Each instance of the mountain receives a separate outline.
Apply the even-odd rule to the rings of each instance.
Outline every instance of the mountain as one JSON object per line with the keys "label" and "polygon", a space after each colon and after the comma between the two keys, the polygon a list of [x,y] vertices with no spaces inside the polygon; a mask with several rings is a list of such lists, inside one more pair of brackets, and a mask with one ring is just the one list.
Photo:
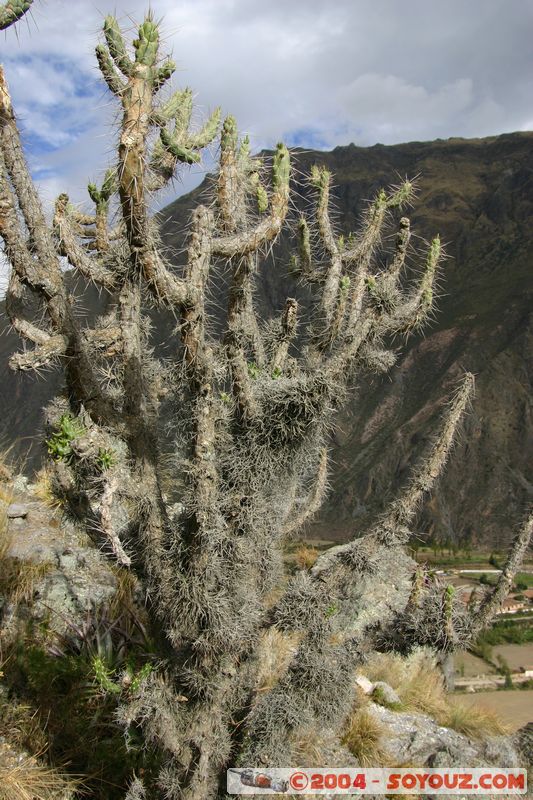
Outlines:
{"label": "mountain", "polygon": [[[533,494],[533,224],[533,133],[517,133],[476,140],[454,139],[365,148],[350,145],[328,152],[292,151],[298,172],[307,173],[313,163],[323,163],[335,174],[335,199],[339,231],[354,230],[366,198],[403,176],[418,176],[419,193],[411,215],[412,227],[421,244],[438,232],[446,245],[447,258],[442,269],[438,314],[422,334],[397,343],[398,363],[388,375],[378,378],[360,377],[354,398],[339,419],[333,438],[333,465],[329,501],[309,532],[314,536],[341,540],[364,528],[406,480],[409,470],[430,440],[442,406],[464,369],[477,374],[476,396],[446,471],[435,492],[422,509],[418,529],[441,540],[481,542],[503,547]],[[8,374],[6,357],[18,345],[13,335],[0,337],[1,417],[4,441],[17,441],[19,452],[40,427],[40,409],[58,383],[52,375],[41,379]],[[286,275],[291,241],[284,235],[260,270],[256,303],[266,317],[278,312],[289,294],[305,301],[306,293]],[[183,233],[191,210],[206,190],[205,185],[168,206],[160,215],[162,237],[172,254],[183,248]],[[214,310],[223,303],[226,275],[217,275],[211,293]],[[156,315],[156,338],[163,344],[168,330]],[[95,295],[83,301],[85,306],[94,308]]]}

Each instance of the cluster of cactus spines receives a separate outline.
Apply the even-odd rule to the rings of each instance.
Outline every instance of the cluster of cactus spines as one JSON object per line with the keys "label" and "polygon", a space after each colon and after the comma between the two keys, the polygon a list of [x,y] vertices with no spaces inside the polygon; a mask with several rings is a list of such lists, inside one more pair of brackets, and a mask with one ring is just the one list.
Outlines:
{"label": "cluster of cactus spines", "polygon": [[33,0],[7,0],[7,2],[0,4],[0,30],[4,30],[12,25],[25,15],[32,5]]}
{"label": "cluster of cactus spines", "polygon": [[[103,77],[123,108],[117,164],[88,189],[95,211],[89,215],[74,207],[64,193],[57,198],[53,226],[48,226],[25,160],[7,86],[0,72],[0,232],[12,270],[5,305],[15,331],[33,346],[10,359],[12,368],[29,371],[60,362],[65,372],[66,394],[46,410],[51,442],[66,414],[76,432],[53,461],[53,487],[111,558],[137,574],[158,625],[167,637],[164,668],[131,692],[120,713],[124,725],[142,725],[146,741],[163,753],[157,789],[167,798],[203,800],[217,796],[225,767],[232,763],[285,765],[302,726],[340,730],[353,692],[352,673],[366,651],[381,647],[404,652],[421,643],[446,652],[468,641],[492,617],[508,588],[531,536],[531,521],[520,531],[495,592],[466,613],[451,594],[424,580],[404,550],[421,499],[440,475],[473,390],[473,376],[466,374],[444,415],[439,433],[402,493],[365,535],[320,556],[312,568],[286,577],[282,544],[321,508],[328,486],[328,440],[334,411],[344,402],[355,371],[389,369],[395,359],[389,336],[419,326],[430,312],[441,249],[438,237],[431,244],[419,280],[406,286],[404,268],[410,241],[409,219],[400,218],[394,253],[385,267],[377,270],[375,257],[392,216],[410,203],[414,187],[409,180],[390,191],[381,190],[365,212],[358,234],[340,237],[330,214],[331,173],[321,165],[312,169],[313,207],[297,220],[298,246],[292,269],[315,297],[311,310],[302,314],[291,297],[278,317],[264,325],[254,303],[255,278],[262,256],[284,227],[290,206],[291,160],[286,146],[278,144],[269,171],[229,116],[223,121],[213,203],[199,206],[192,216],[186,263],[179,274],[167,262],[149,206],[150,194],[171,180],[178,165],[194,163],[216,136],[221,115],[217,109],[198,132],[191,131],[193,96],[188,88],[161,99],[159,93],[176,69],[171,59],[159,59],[159,28],[149,14],[130,48],[115,18],[107,16],[97,58]],[[109,291],[108,311],[91,326],[81,323],[66,285],[61,256],[82,276]],[[259,691],[261,641],[274,628],[300,640],[277,683]],[[178,318],[175,368],[153,356],[146,303],[162,304]],[[212,273],[221,261],[230,278],[224,330],[218,339],[210,333],[206,300]],[[163,486],[169,434],[174,436],[172,489]],[[379,582],[395,583],[387,602],[367,600]],[[28,292],[41,299],[46,321],[28,313]],[[30,3],[9,3],[3,11],[21,15]],[[127,797],[143,797],[144,787],[136,778]],[[109,227],[115,197],[121,214],[117,225]],[[162,437],[162,402],[172,421]]]}

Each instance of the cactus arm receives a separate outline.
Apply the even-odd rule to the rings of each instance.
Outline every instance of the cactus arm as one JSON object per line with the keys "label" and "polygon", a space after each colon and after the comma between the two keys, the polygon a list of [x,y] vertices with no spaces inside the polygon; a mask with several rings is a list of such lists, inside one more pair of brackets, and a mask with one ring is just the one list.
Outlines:
{"label": "cactus arm", "polygon": [[530,511],[523,523],[516,533],[509,549],[507,559],[494,588],[488,592],[482,601],[478,609],[471,611],[469,630],[470,640],[474,639],[481,631],[489,626],[493,618],[501,609],[502,604],[510,591],[514,578],[524,559],[533,536],[533,511]]}
{"label": "cactus arm", "polygon": [[297,326],[297,318],[298,304],[296,300],[292,298],[288,298],[286,302],[284,311],[281,318],[280,333],[270,366],[271,373],[281,373],[285,366],[290,346],[293,341],[296,334]]}
{"label": "cactus arm", "polygon": [[190,125],[193,107],[193,94],[190,88],[176,91],[166,103],[160,108],[158,113],[167,121],[175,120],[176,129],[182,134],[185,134]]}
{"label": "cactus arm", "polygon": [[299,513],[294,513],[294,508],[291,509],[287,515],[287,522],[284,528],[284,535],[288,536],[301,530],[306,523],[312,519],[322,506],[326,496],[328,479],[328,463],[329,459],[327,447],[320,450],[319,457],[314,483],[311,491],[302,505]]}
{"label": "cactus arm", "polygon": [[125,43],[120,30],[117,20],[109,14],[105,19],[103,28],[107,46],[111,57],[122,74],[127,78],[132,76],[134,64],[128,55]]}
{"label": "cactus arm", "polygon": [[410,221],[408,217],[401,217],[396,239],[394,258],[387,272],[395,283],[397,281],[405,265],[405,260],[409,245],[411,235],[410,226]]}
{"label": "cactus arm", "polygon": [[[18,332],[21,337],[35,344],[40,345],[46,344],[50,338],[50,334],[27,319],[24,313],[23,297],[24,293],[24,287],[16,268],[14,267],[11,272],[5,299],[6,307],[6,312],[14,329]],[[5,242],[9,258],[9,250],[11,250],[16,242],[18,247],[20,244],[12,236],[4,237],[4,233],[6,229],[2,224],[2,236]],[[29,253],[25,253],[24,257],[30,258]],[[20,253],[24,252],[19,250]]]}
{"label": "cactus arm", "polygon": [[98,64],[102,75],[110,91],[117,96],[120,97],[125,87],[125,83],[121,79],[115,68],[112,58],[110,57],[108,49],[103,45],[98,45],[95,50]]}
{"label": "cactus arm", "polygon": [[[201,156],[199,151],[212,141],[217,133],[220,117],[220,109],[216,110],[197,134],[189,134],[188,130],[192,113],[192,93],[189,88],[175,93],[167,103],[152,113],[152,122],[160,127],[160,137],[153,150],[150,164],[153,174],[149,184],[151,190],[160,189],[172,178],[178,163],[192,164],[200,162]],[[173,130],[166,127],[166,122],[174,120]]]}
{"label": "cactus arm", "polygon": [[89,414],[94,415],[95,421],[110,420],[115,417],[113,406],[103,395],[93,368],[88,351],[83,342],[79,325],[74,315],[70,297],[65,285],[52,234],[47,224],[39,197],[28,168],[22,147],[9,92],[2,68],[0,66],[0,148],[7,173],[19,208],[31,238],[34,257],[26,258],[26,247],[18,225],[14,202],[5,178],[2,182],[5,214],[0,226],[4,240],[12,242],[7,248],[12,267],[24,283],[34,290],[43,301],[53,332],[64,337],[68,343],[67,354],[76,354],[65,361],[65,373],[69,389],[76,401],[84,404]]}
{"label": "cactus arm", "polygon": [[300,275],[305,282],[309,284],[320,283],[325,279],[325,273],[319,270],[314,266],[311,248],[309,224],[304,216],[301,216],[298,222],[297,232],[298,234],[298,248],[297,255],[294,257],[293,270],[296,274]]}
{"label": "cactus arm", "polygon": [[32,350],[12,355],[9,364],[12,369],[22,371],[39,368],[47,365],[54,358],[65,354],[67,345],[65,337],[61,335],[53,335],[42,329],[26,318],[24,311],[23,296],[23,282],[32,285],[31,281],[37,278],[34,262],[23,238],[13,199],[7,187],[5,177],[0,183],[0,234],[4,241],[5,253],[12,267],[5,300],[7,314],[13,327],[22,338],[36,345]]}
{"label": "cactus arm", "polygon": [[69,212],[69,202],[67,194],[62,194],[56,200],[53,226],[60,254],[67,258],[70,264],[86,278],[110,290],[117,288],[117,278],[115,274],[103,266],[99,259],[91,258],[83,247],[79,245],[71,216]]}
{"label": "cactus arm", "polygon": [[288,209],[289,187],[290,161],[288,150],[282,145],[278,145],[274,159],[273,172],[273,190],[271,195],[269,215],[250,230],[224,236],[216,237],[213,241],[213,253],[218,256],[227,257],[242,255],[256,251],[263,245],[276,237],[280,231]]}
{"label": "cactus arm", "polygon": [[311,172],[311,183],[318,192],[318,197],[316,214],[318,226],[324,248],[331,256],[335,257],[339,255],[339,249],[337,241],[330,218],[329,210],[331,179],[331,173],[324,167],[314,166]]}
{"label": "cactus arm", "polygon": [[13,371],[24,372],[35,370],[36,371],[44,367],[48,367],[55,360],[65,355],[67,350],[67,340],[62,335],[55,335],[49,337],[47,341],[41,345],[37,346],[31,350],[12,354],[9,360],[9,366]]}
{"label": "cactus arm", "polygon": [[384,544],[405,544],[405,531],[412,521],[424,495],[431,490],[443,470],[455,441],[458,427],[473,396],[475,384],[474,376],[470,373],[466,373],[444,416],[440,429],[427,457],[416,469],[406,488],[400,497],[392,503],[387,513],[377,525],[377,539]]}
{"label": "cactus arm", "polygon": [[0,30],[4,30],[12,25],[25,15],[30,8],[34,0],[8,0],[8,1],[0,5]]}
{"label": "cactus arm", "polygon": [[202,149],[211,144],[217,135],[220,123],[221,113],[221,109],[217,107],[199,132],[188,137],[188,144],[190,148],[197,149]]}
{"label": "cactus arm", "polygon": [[442,248],[438,235],[432,241],[428,250],[426,261],[419,281],[415,289],[411,291],[390,317],[386,324],[388,330],[405,332],[421,326],[432,310],[434,299],[434,288],[438,272],[438,268],[442,255]]}
{"label": "cactus arm", "polygon": [[196,163],[200,161],[200,154],[193,151],[191,147],[187,147],[179,143],[179,142],[167,129],[163,128],[160,133],[161,141],[164,147],[174,158],[175,163],[180,162],[190,164]]}
{"label": "cactus arm", "polygon": [[171,79],[176,69],[176,63],[171,59],[167,59],[162,66],[158,68],[152,82],[152,86],[154,94],[160,90],[167,81]]}
{"label": "cactus arm", "polygon": [[109,241],[108,222],[109,202],[117,187],[116,172],[112,169],[107,169],[102,185],[100,189],[94,184],[88,183],[88,192],[96,207],[96,211],[94,221],[95,226],[94,237],[94,248],[102,255],[108,252],[110,240]]}
{"label": "cactus arm", "polygon": [[[411,523],[424,495],[431,490],[442,471],[455,441],[458,426],[472,397],[474,389],[474,378],[472,374],[466,373],[461,384],[443,418],[440,429],[428,454],[419,464],[404,490],[390,506],[388,510],[364,539],[364,547],[370,551],[378,546],[391,547],[404,544],[410,533],[407,526]],[[332,548],[318,558],[312,570],[314,578],[324,580],[338,570],[350,570],[351,557],[357,553],[362,546],[360,538]]]}

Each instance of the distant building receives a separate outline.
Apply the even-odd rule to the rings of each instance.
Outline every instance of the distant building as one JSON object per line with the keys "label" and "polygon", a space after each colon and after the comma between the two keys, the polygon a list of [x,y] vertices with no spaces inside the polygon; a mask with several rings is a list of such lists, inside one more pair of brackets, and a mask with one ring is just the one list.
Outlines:
{"label": "distant building", "polygon": [[517,600],[514,598],[508,598],[503,602],[500,613],[503,614],[512,614],[517,613],[520,611],[526,610],[526,604],[522,601]]}

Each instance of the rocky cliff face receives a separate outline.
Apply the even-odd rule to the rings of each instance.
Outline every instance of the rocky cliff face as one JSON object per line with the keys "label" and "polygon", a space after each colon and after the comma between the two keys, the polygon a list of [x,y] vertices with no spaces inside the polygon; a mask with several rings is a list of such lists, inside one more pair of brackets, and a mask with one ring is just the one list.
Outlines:
{"label": "rocky cliff face", "polygon": [[[421,244],[437,232],[447,244],[448,259],[443,265],[438,315],[422,335],[396,342],[399,358],[393,372],[382,378],[361,378],[353,400],[338,422],[334,438],[332,487],[328,503],[310,533],[342,541],[364,527],[398,489],[431,436],[441,404],[465,368],[477,374],[477,396],[440,486],[423,508],[419,530],[446,539],[481,541],[503,546],[533,493],[533,415],[532,411],[533,353],[533,134],[519,133],[479,140],[452,140],[367,148],[339,147],[330,153],[294,152],[298,168],[305,173],[313,163],[325,163],[335,174],[339,230],[354,230],[365,200],[399,176],[419,176],[419,196],[410,219]],[[40,408],[56,382],[7,375],[6,354],[17,346],[14,337],[4,336],[0,340],[2,390],[0,408],[4,439],[13,441],[34,435],[40,424]],[[305,293],[286,276],[290,247],[289,237],[283,237],[260,270],[257,303],[266,317],[278,312],[288,294],[305,300]],[[180,249],[189,212],[202,193],[202,187],[166,208],[161,217],[163,237],[171,251]],[[227,276],[217,275],[211,294],[214,309],[222,303]],[[157,339],[163,344],[166,328],[158,321]]]}

